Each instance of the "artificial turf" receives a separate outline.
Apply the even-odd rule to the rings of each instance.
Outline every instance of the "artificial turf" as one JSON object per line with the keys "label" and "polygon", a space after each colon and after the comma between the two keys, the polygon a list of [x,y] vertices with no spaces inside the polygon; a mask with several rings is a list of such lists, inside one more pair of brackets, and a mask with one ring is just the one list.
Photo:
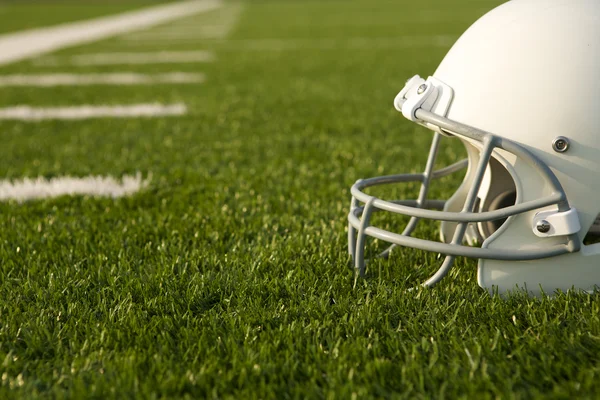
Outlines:
{"label": "artificial turf", "polygon": [[[0,106],[28,105],[123,104],[141,102],[186,102],[191,113],[179,118],[27,122],[0,121],[0,176],[7,178],[132,174],[139,171],[151,180],[148,188],[129,198],[64,197],[40,201],[0,203],[0,398],[552,398],[596,398],[600,389],[600,299],[597,295],[559,294],[551,298],[493,297],[477,286],[474,261],[460,259],[451,274],[435,289],[406,292],[437,269],[438,255],[408,250],[397,251],[389,261],[373,261],[365,278],[356,279],[346,250],[349,188],[357,178],[423,169],[431,134],[394,112],[391,101],[410,76],[431,74],[453,41],[472,21],[502,1],[286,1],[246,1],[228,38],[138,45],[114,39],[59,52],[58,56],[96,52],[204,49],[215,51],[218,60],[212,64],[82,67],[42,67],[28,61],[0,68],[0,74],[60,72],[204,72],[208,79],[202,84],[120,87],[2,88]],[[461,154],[460,144],[448,138],[440,157],[442,163],[454,162]],[[432,190],[437,197],[450,195],[461,177],[453,177]],[[408,185],[389,190],[389,196],[416,196],[418,186]],[[193,17],[200,25],[219,18],[221,10]],[[436,225],[425,225],[418,233],[435,240]],[[393,229],[400,222],[383,217],[380,223]]]}

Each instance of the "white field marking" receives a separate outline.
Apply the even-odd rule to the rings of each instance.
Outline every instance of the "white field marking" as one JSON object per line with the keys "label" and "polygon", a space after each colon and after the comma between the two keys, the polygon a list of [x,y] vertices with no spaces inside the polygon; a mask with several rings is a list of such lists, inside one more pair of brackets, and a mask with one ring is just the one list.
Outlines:
{"label": "white field marking", "polygon": [[206,51],[161,51],[157,52],[140,52],[130,53],[124,52],[102,53],[81,54],[68,57],[46,57],[35,60],[33,64],[41,66],[59,66],[63,65],[78,66],[119,65],[134,65],[180,63],[201,63],[214,61],[215,57],[213,53]]}
{"label": "white field marking", "polygon": [[201,27],[196,27],[192,29],[173,30],[165,31],[151,31],[124,36],[122,40],[129,41],[143,41],[168,40],[191,39],[220,38],[225,36],[228,31],[225,27],[217,26],[205,26]]}
{"label": "white field marking", "polygon": [[126,37],[134,36],[155,35],[163,34],[170,35],[182,35],[186,33],[191,34],[201,35],[206,33],[217,32],[226,32],[227,26],[206,24],[201,22],[196,22],[196,25],[186,25],[182,26],[178,25],[170,25],[166,27],[154,29],[149,31],[138,32],[125,36]]}
{"label": "white field marking", "polygon": [[187,108],[185,104],[181,103],[166,105],[155,103],[145,104],[105,106],[94,106],[88,105],[68,107],[44,108],[39,108],[27,106],[17,106],[4,108],[0,108],[0,120],[40,121],[45,120],[78,120],[96,118],[115,118],[148,117],[179,116],[187,114]]}
{"label": "white field marking", "polygon": [[243,9],[243,5],[239,3],[231,5],[225,5],[216,12],[216,15],[207,16],[191,19],[181,19],[176,21],[169,25],[164,25],[151,30],[143,31],[121,37],[125,41],[143,41],[193,39],[214,39],[223,38],[227,36],[235,25]]}
{"label": "white field marking", "polygon": [[[430,36],[425,35],[421,36],[385,37],[354,37],[338,39],[334,38],[310,39],[297,38],[293,39],[264,38],[258,39],[233,39],[215,40],[210,43],[217,45],[220,51],[284,51],[307,50],[335,50],[358,49],[382,49],[430,47],[450,47],[457,39],[458,35],[440,35]],[[131,42],[126,44],[133,46],[143,46],[172,45],[190,43],[195,43],[199,39],[173,40],[165,38],[161,40]]]}
{"label": "white field marking", "polygon": [[312,39],[246,39],[222,41],[223,46],[222,50],[232,49],[233,50],[263,50],[272,51],[295,50],[313,50],[364,49],[394,48],[433,47],[447,47],[452,45],[458,37],[454,35],[440,35],[430,36],[424,35],[422,36],[378,37],[353,37],[341,39],[334,38]]}
{"label": "white field marking", "polygon": [[145,74],[124,72],[126,73],[102,73],[80,74],[61,73],[51,74],[42,74],[30,75],[26,74],[6,75],[0,75],[0,87],[12,87],[16,86],[25,87],[44,87],[67,86],[106,85],[136,85],[167,84],[199,83],[204,81],[206,77],[202,74],[196,73],[175,72],[163,74]]}
{"label": "white field marking", "polygon": [[50,52],[67,47],[95,41],[125,33],[142,29],[191,15],[215,9],[221,6],[221,0],[190,0],[145,8],[141,10],[119,14],[115,16],[111,16],[48,27],[0,35],[0,65],[7,64],[41,54]]}
{"label": "white field marking", "polygon": [[131,195],[148,186],[151,176],[144,180],[139,172],[135,176],[123,175],[119,181],[113,177],[91,176],[81,178],[65,176],[48,179],[40,177],[34,179],[28,178],[16,181],[0,180],[0,201],[15,200],[21,202],[29,200],[49,198],[67,195],[73,196],[78,195],[86,195],[108,197],[116,198]]}

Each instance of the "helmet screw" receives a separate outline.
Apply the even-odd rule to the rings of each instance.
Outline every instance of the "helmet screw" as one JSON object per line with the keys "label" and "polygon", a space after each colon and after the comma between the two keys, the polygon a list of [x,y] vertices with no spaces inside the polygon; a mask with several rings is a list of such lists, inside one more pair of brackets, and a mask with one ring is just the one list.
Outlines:
{"label": "helmet screw", "polygon": [[541,233],[547,233],[550,231],[551,227],[550,223],[548,221],[544,220],[541,220],[537,222],[536,227],[537,231]]}
{"label": "helmet screw", "polygon": [[568,150],[569,146],[569,141],[566,137],[560,136],[558,136],[553,140],[552,145],[553,150],[557,152],[562,153]]}
{"label": "helmet screw", "polygon": [[423,93],[427,89],[427,85],[426,84],[422,84],[418,87],[417,91],[417,95],[418,93],[419,95]]}

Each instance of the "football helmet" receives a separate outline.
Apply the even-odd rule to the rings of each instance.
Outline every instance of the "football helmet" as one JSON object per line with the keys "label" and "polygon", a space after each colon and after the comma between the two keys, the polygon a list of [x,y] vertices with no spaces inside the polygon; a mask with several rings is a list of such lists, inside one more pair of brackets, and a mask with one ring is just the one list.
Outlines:
{"label": "football helmet", "polygon": [[[395,175],[359,180],[351,187],[352,198],[348,230],[349,252],[359,274],[365,272],[365,242],[367,236],[391,243],[384,256],[397,246],[437,252],[446,256],[437,272],[422,285],[433,286],[447,274],[457,256],[478,258],[478,282],[481,287],[502,293],[518,289],[534,294],[574,289],[593,291],[600,282],[600,243],[590,243],[589,238],[600,233],[600,29],[600,0],[512,0],[494,9],[475,22],[453,45],[433,75],[425,79],[414,75],[394,99],[394,106],[404,117],[433,131],[433,139],[424,173]],[[370,186],[420,181],[420,191],[417,199],[388,201],[365,193]],[[432,180],[451,174],[466,169],[462,184],[448,200],[428,200],[428,191]],[[442,141],[458,139],[464,143],[468,158],[439,170],[433,168]],[[371,225],[371,214],[378,210],[410,216],[410,221],[400,234]],[[441,242],[411,236],[420,219],[440,220]]]}

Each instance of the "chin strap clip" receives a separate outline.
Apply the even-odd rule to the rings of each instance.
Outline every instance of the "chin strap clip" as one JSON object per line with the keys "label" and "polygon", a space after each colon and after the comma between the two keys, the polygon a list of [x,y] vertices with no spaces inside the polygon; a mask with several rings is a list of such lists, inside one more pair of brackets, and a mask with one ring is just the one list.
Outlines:
{"label": "chin strap clip", "polygon": [[532,228],[535,235],[539,237],[545,237],[564,236],[574,234],[580,231],[581,227],[578,214],[575,208],[571,208],[570,210],[564,212],[552,211],[545,211],[536,213],[533,219],[533,226]]}

